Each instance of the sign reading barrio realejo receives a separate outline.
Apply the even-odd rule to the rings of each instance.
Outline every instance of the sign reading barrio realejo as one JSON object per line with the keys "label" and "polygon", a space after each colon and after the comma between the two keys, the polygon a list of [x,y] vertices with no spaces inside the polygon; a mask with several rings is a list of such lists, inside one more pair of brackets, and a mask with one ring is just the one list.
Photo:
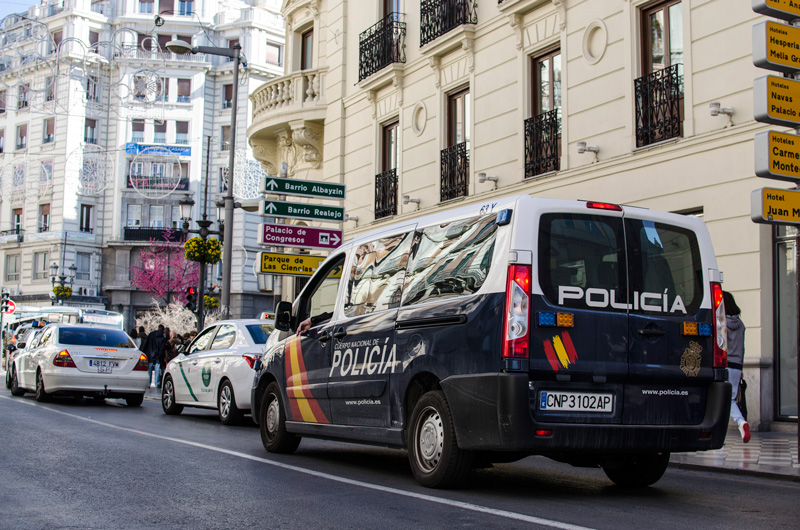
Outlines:
{"label": "sign reading barrio realejo", "polygon": [[800,28],[772,21],[768,21],[753,26],[753,65],[763,68],[788,73],[792,73],[800,68]]}
{"label": "sign reading barrio realejo", "polygon": [[754,190],[751,195],[751,220],[757,223],[776,223],[795,224],[800,223],[800,191],[789,190],[770,188],[763,188],[758,190]]}
{"label": "sign reading barrio realejo", "polygon": [[773,131],[755,134],[755,171],[757,176],[800,183],[800,136]]}
{"label": "sign reading barrio realejo", "polygon": [[754,80],[754,116],[757,121],[774,125],[794,127],[800,124],[800,82],[777,76],[766,76]]}
{"label": "sign reading barrio realejo", "polygon": [[272,201],[267,200],[260,202],[258,213],[263,216],[300,219],[335,222],[344,223],[344,208],[336,206],[328,206],[300,203],[295,203]]}

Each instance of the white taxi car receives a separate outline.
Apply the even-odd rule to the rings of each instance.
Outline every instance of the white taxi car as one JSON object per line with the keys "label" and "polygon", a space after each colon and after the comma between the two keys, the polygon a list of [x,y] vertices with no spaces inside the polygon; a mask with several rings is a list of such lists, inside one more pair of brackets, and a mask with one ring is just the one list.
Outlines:
{"label": "white taxi car", "polygon": [[108,327],[80,324],[54,324],[48,325],[32,339],[23,352],[14,359],[11,377],[11,394],[18,397],[28,391],[35,392],[37,401],[48,401],[53,394],[62,394],[76,396],[98,396],[112,398],[124,398],[129,406],[141,406],[149,382],[147,358],[135,345],[124,331]]}
{"label": "white taxi car", "polygon": [[180,354],[167,364],[162,385],[162,407],[165,413],[171,415],[180,414],[185,406],[211,408],[216,408],[221,422],[226,425],[236,424],[251,407],[251,391],[255,373],[254,368],[256,362],[261,358],[264,345],[274,327],[274,321],[265,319],[247,319],[219,321],[203,330],[189,345],[185,352]]}

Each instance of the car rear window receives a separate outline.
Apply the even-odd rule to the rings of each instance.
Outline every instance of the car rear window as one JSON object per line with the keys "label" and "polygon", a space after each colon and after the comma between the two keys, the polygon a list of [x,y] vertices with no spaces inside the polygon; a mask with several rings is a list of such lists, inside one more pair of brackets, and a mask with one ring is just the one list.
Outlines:
{"label": "car rear window", "polygon": [[265,344],[274,327],[272,324],[251,324],[245,326],[254,342],[257,344]]}
{"label": "car rear window", "polygon": [[64,345],[97,346],[119,348],[134,348],[136,347],[125,332],[113,329],[97,328],[59,328],[58,342]]}

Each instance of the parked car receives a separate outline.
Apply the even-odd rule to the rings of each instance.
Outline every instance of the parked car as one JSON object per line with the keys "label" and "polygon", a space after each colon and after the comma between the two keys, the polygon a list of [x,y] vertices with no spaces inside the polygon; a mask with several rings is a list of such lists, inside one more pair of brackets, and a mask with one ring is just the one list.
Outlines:
{"label": "parked car", "polygon": [[124,398],[129,406],[141,406],[149,381],[147,370],[148,365],[146,356],[138,350],[130,338],[124,331],[108,327],[79,324],[48,324],[14,359],[11,370],[11,395],[22,396],[26,391],[35,392],[37,401],[48,401],[54,394],[78,396],[96,396],[112,398]]}
{"label": "parked car", "polygon": [[14,359],[24,351],[27,345],[31,343],[34,337],[43,330],[44,323],[40,324],[36,322],[20,326],[15,330],[11,340],[6,347],[8,359],[8,368],[5,377],[6,388],[11,389],[11,367]]}
{"label": "parked car", "polygon": [[165,413],[171,415],[180,414],[185,406],[209,408],[216,408],[221,422],[226,425],[236,424],[251,408],[250,396],[255,373],[254,366],[261,358],[264,345],[274,327],[274,321],[263,319],[219,321],[206,328],[191,342],[186,350],[168,363],[163,379],[162,390],[162,407]]}

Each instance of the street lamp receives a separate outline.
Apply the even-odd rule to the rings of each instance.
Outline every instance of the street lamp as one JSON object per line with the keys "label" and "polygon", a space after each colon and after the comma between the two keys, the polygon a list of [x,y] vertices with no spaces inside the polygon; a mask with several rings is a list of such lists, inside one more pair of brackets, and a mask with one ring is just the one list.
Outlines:
{"label": "street lamp", "polygon": [[232,58],[234,63],[234,73],[231,130],[231,138],[229,156],[228,183],[224,200],[224,212],[223,257],[222,255],[223,267],[221,297],[220,304],[226,317],[230,317],[230,300],[232,261],[234,199],[233,191],[236,129],[237,119],[239,74],[241,45],[237,42],[233,48],[229,48],[202,46],[194,46],[182,40],[171,40],[165,45],[170,52],[180,55],[201,53]]}
{"label": "street lamp", "polygon": [[65,297],[58,292],[55,291],[55,287],[57,282],[60,287],[71,286],[74,282],[76,274],[77,268],[74,264],[68,267],[68,276],[63,272],[58,276],[59,265],[53,262],[50,267],[50,274],[54,297],[53,301],[53,305],[62,305]]}

